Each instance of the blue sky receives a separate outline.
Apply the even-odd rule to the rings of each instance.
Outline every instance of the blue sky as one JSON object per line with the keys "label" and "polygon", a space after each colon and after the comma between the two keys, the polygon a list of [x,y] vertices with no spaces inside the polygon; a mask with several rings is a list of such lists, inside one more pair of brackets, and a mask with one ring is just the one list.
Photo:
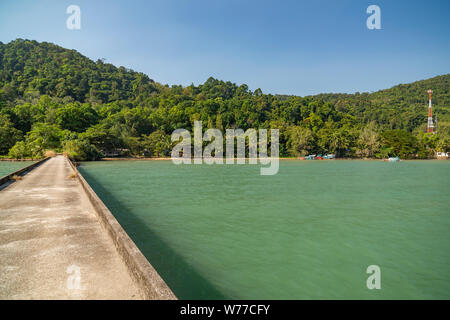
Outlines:
{"label": "blue sky", "polygon": [[[353,92],[374,91],[398,84],[411,82],[450,72],[450,1],[385,0],[327,0],[291,1],[217,0],[75,1],[0,0],[0,41],[6,43],[17,38],[21,38],[52,42],[67,48],[75,49],[92,59],[105,58],[107,62],[146,73],[153,79],[162,83],[187,85],[203,83],[209,76],[238,83],[247,83],[252,90],[260,88],[266,93],[307,95],[325,92]],[[366,7],[376,3],[381,9],[381,30],[369,30],[366,26]],[[81,8],[81,30],[68,30],[66,8],[73,3]]]}

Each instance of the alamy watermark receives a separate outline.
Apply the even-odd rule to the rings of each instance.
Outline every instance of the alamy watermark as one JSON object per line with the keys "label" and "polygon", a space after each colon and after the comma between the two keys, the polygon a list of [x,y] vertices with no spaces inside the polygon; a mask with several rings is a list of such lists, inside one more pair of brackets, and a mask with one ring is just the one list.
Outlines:
{"label": "alamy watermark", "polygon": [[70,265],[68,268],[67,266],[66,273],[70,275],[67,278],[66,283],[67,289],[72,290],[80,290],[81,288],[81,271],[79,266],[75,265]]}
{"label": "alamy watermark", "polygon": [[371,265],[367,267],[366,272],[367,274],[371,274],[368,278],[366,282],[366,285],[369,290],[377,289],[381,289],[381,270],[379,266],[377,265]]}
{"label": "alamy watermark", "polygon": [[368,14],[372,14],[367,18],[366,23],[366,25],[369,30],[380,30],[381,28],[381,10],[379,6],[375,5],[371,5],[367,8],[366,13]]}
{"label": "alamy watermark", "polygon": [[67,7],[66,12],[66,13],[71,15],[66,19],[66,25],[67,29],[72,30],[80,30],[81,28],[81,10],[79,6],[75,5],[71,5]]}
{"label": "alamy watermark", "polygon": [[[279,129],[270,129],[270,157],[268,154],[268,129],[259,129],[257,134],[257,129],[249,129],[244,132],[242,129],[226,129],[225,140],[226,138],[226,154],[224,162],[224,144],[222,132],[218,129],[210,128],[203,133],[201,121],[194,121],[193,156],[192,158],[192,144],[191,133],[185,129],[178,129],[173,132],[171,138],[172,142],[180,142],[172,148],[171,157],[174,164],[233,164],[247,164],[256,164],[269,165],[260,169],[260,175],[274,175],[278,173],[279,167]],[[246,158],[246,139],[248,139],[248,158]],[[203,141],[210,142],[203,150]]]}

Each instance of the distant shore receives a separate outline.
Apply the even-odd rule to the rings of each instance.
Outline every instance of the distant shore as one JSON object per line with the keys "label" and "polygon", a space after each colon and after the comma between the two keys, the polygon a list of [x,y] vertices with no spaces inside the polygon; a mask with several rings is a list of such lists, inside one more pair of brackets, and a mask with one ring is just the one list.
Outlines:
{"label": "distant shore", "polygon": [[[142,160],[149,161],[168,161],[173,160],[169,157],[115,157],[113,158],[102,158],[100,161],[138,161]],[[296,157],[281,157],[275,159],[282,160],[286,160],[309,161],[326,161],[353,160],[376,161],[383,161],[383,159],[375,158],[337,158],[333,159],[315,160],[301,160]],[[422,160],[433,161],[450,160],[450,159],[401,159],[401,161],[417,161],[415,160],[424,161]],[[249,160],[251,158],[245,158],[245,160]],[[234,158],[235,161],[239,158]]]}
{"label": "distant shore", "polygon": [[[168,160],[172,160],[172,158],[168,157],[119,157],[115,158],[102,158],[101,160],[108,161],[112,161],[119,160],[117,161],[124,160],[153,160],[157,161]],[[289,157],[280,157],[282,158],[277,158],[275,159],[284,160],[298,160],[297,158]],[[234,160],[241,159],[243,158],[234,158]],[[249,160],[251,158],[245,158],[245,160]],[[192,160],[195,158],[191,158]],[[223,158],[224,160],[227,158]]]}
{"label": "distant shore", "polygon": [[[168,161],[173,160],[169,157],[112,157],[114,158],[109,157],[105,157],[100,159],[99,161]],[[296,157],[281,157],[277,160],[286,160],[309,161],[327,161],[352,160],[375,161],[383,161],[383,159],[373,158],[341,158],[318,160],[301,160]],[[0,161],[24,162],[27,161],[37,161],[41,159],[36,159],[26,158],[22,159],[4,158],[0,158]],[[450,159],[401,159],[401,161],[421,161],[425,160],[430,161],[435,161],[450,160]],[[245,160],[249,160],[249,158],[245,158]],[[235,161],[239,158],[234,158]],[[88,160],[82,160],[85,161],[90,161]]]}

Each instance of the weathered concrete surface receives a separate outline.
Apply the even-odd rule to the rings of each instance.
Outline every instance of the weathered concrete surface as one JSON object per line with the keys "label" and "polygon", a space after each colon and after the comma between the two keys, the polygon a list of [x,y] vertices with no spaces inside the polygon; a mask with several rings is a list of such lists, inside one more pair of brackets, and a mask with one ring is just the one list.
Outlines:
{"label": "weathered concrete surface", "polygon": [[0,177],[0,190],[4,188],[8,185],[12,183],[13,177],[13,176],[18,175],[16,176],[21,176],[23,175],[42,164],[44,162],[48,160],[48,157],[44,159],[40,160],[30,165],[16,171],[8,174],[2,177]]}
{"label": "weathered concrete surface", "polygon": [[[99,222],[93,208],[77,180],[68,177],[72,170],[67,160],[61,155],[47,161],[15,183],[0,191],[0,299],[140,299],[144,296],[130,276],[112,241]],[[77,287],[77,267],[80,272],[80,283]]]}

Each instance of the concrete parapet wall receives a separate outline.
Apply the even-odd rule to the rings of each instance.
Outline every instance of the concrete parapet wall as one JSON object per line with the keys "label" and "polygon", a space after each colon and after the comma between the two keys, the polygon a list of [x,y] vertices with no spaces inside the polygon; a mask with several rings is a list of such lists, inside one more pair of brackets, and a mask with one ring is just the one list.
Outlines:
{"label": "concrete parapet wall", "polygon": [[134,280],[143,292],[145,298],[153,300],[176,300],[177,298],[171,290],[135,244],[103,202],[98,196],[79,172],[76,167],[70,159],[68,159],[69,163],[77,174],[77,177],[93,206],[102,224],[114,242],[115,246],[126,265]]}

